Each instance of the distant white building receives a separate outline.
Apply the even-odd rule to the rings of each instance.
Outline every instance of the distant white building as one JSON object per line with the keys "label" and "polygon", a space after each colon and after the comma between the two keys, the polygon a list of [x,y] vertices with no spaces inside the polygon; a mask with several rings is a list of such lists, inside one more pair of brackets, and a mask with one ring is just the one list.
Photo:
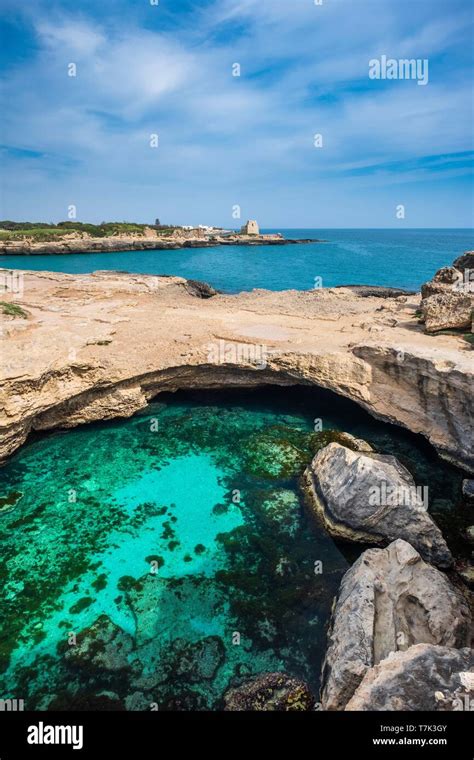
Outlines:
{"label": "distant white building", "polygon": [[259,227],[257,221],[253,220],[249,220],[241,227],[240,234],[253,235],[259,235]]}

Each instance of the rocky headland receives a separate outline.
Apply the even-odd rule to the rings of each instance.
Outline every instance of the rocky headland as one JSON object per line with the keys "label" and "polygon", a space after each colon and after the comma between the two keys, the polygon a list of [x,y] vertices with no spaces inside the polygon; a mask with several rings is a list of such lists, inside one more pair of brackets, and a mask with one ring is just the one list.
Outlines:
{"label": "rocky headland", "polygon": [[74,232],[66,234],[55,240],[41,241],[26,237],[22,239],[0,240],[0,255],[53,255],[75,253],[136,251],[145,250],[169,250],[185,248],[203,248],[221,246],[289,245],[299,243],[324,242],[319,240],[286,238],[279,233],[271,234],[250,234],[236,233],[228,234],[210,233],[198,230],[176,230],[169,234],[161,234],[149,227],[142,233],[116,234],[106,237],[96,237],[90,234]]}

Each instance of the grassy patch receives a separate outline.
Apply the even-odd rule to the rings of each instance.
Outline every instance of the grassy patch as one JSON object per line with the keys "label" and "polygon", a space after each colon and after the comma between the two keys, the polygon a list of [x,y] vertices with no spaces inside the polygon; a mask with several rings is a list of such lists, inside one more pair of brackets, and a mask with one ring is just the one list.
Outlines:
{"label": "grassy patch", "polygon": [[159,227],[143,224],[128,222],[104,222],[99,225],[81,222],[67,221],[54,224],[23,222],[0,221],[0,241],[21,241],[29,239],[35,242],[53,242],[73,233],[95,237],[108,237],[133,234],[142,235],[147,227],[154,229],[158,235],[169,235],[176,227],[163,225]]}
{"label": "grassy patch", "polygon": [[29,316],[27,314],[19,305],[3,301],[0,301],[0,306],[2,310],[3,314],[10,316],[17,317],[25,319]]}

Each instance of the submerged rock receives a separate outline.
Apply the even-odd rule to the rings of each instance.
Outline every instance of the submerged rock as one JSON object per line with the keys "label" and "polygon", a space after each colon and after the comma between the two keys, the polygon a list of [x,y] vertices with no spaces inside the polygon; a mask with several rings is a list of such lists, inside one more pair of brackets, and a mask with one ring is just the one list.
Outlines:
{"label": "submerged rock", "polygon": [[258,503],[257,507],[258,513],[265,523],[279,532],[287,534],[292,537],[295,536],[300,526],[300,504],[296,495],[293,491],[286,489],[274,489],[263,502]]}
{"label": "submerged rock", "polygon": [[13,491],[4,496],[0,496],[0,515],[12,511],[23,497],[23,492]]}
{"label": "submerged rock", "polygon": [[358,688],[346,707],[347,711],[451,711],[472,710],[474,706],[474,651],[467,647],[460,649],[429,644],[418,644],[406,651],[393,653],[367,672]]}
{"label": "submerged rock", "polygon": [[185,677],[186,681],[192,683],[198,683],[203,680],[212,680],[215,676],[218,669],[222,664],[225,658],[225,647],[220,637],[216,636],[209,636],[192,643],[177,639],[172,643],[172,656],[175,661],[175,665],[173,669],[175,677]]}
{"label": "submerged rock", "polygon": [[305,473],[304,480],[311,507],[322,520],[329,533],[334,537],[356,542],[381,544],[399,538],[409,541],[426,560],[442,567],[449,567],[452,563],[452,556],[440,531],[429,515],[411,475],[394,456],[355,452],[336,443],[331,443],[317,454]]}
{"label": "submerged rock", "polygon": [[260,433],[254,437],[251,448],[248,449],[246,458],[248,471],[254,476],[267,480],[291,478],[301,473],[305,463],[305,453],[288,440],[276,438],[266,433]]}
{"label": "submerged rock", "polygon": [[372,549],[365,551],[343,578],[333,614],[328,647],[322,674],[322,705],[325,710],[342,710],[352,697],[368,670],[397,650],[406,650],[418,643],[434,644],[449,647],[462,647],[468,645],[471,619],[467,603],[461,592],[451,584],[445,575],[422,560],[417,551],[405,541],[397,540],[385,549]]}
{"label": "submerged rock", "polygon": [[470,329],[472,320],[472,300],[470,296],[461,292],[454,292],[448,292],[438,293],[422,300],[421,306],[426,332],[431,333],[447,329]]}
{"label": "submerged rock", "polygon": [[474,503],[474,479],[464,479],[462,483],[462,494],[464,499],[470,503]]}
{"label": "submerged rock", "polygon": [[89,627],[78,633],[76,645],[67,645],[63,647],[65,659],[68,663],[83,667],[112,672],[130,668],[128,656],[134,648],[133,638],[116,624],[112,622],[107,615],[102,615]]}
{"label": "submerged rock", "polygon": [[125,698],[125,707],[127,711],[147,711],[151,709],[151,701],[142,693],[138,691],[134,691]]}
{"label": "submerged rock", "polygon": [[359,451],[372,452],[373,448],[364,440],[356,437],[349,433],[332,429],[313,434],[313,448],[317,451],[332,443],[338,443],[354,451]]}
{"label": "submerged rock", "polygon": [[315,703],[314,698],[305,682],[284,673],[279,672],[261,674],[238,687],[228,690],[224,696],[225,710],[230,711],[300,711],[311,710]]}

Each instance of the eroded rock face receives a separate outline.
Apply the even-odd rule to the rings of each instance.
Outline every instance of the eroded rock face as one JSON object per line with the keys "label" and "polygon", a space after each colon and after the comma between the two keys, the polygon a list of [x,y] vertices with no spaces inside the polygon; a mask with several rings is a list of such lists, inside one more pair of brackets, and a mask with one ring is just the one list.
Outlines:
{"label": "eroded rock face", "polygon": [[[472,330],[472,313],[474,306],[474,252],[467,252],[453,262],[453,266],[441,268],[432,279],[421,287],[422,298],[421,306],[422,318],[427,333],[433,333],[447,329]],[[468,273],[471,268],[472,276]]]}
{"label": "eroded rock face", "polygon": [[284,673],[264,673],[234,689],[230,689],[224,696],[225,710],[230,711],[297,711],[310,710],[314,705],[314,698],[305,682]]}
{"label": "eroded rock face", "polygon": [[[443,457],[464,469],[474,473],[474,457],[472,432],[474,405],[472,390],[474,378],[470,377],[453,362],[453,355],[446,351],[446,347],[441,345],[448,336],[452,340],[461,341],[451,336],[439,334],[434,342],[431,336],[426,336],[437,358],[424,356],[405,349],[401,343],[399,350],[382,346],[355,346],[353,352],[371,366],[372,407],[384,418],[427,436]],[[472,364],[472,356],[464,344],[461,354],[467,366]],[[450,429],[449,437],[444,433],[447,423]],[[455,439],[456,446],[451,445]]]}
{"label": "eroded rock face", "polygon": [[449,567],[452,563],[452,556],[440,531],[428,513],[411,475],[394,457],[367,452],[356,452],[337,443],[331,443],[319,452],[305,472],[304,479],[310,506],[322,521],[330,534],[337,538],[364,543],[381,544],[400,538],[409,541],[426,560],[442,567]]}
{"label": "eroded rock face", "polygon": [[460,559],[456,562],[455,569],[461,579],[466,585],[470,589],[474,591],[474,563],[468,560]]}
{"label": "eroded rock face", "polygon": [[458,257],[454,262],[452,266],[464,273],[467,269],[474,270],[474,251],[468,251]]}
{"label": "eroded rock face", "polygon": [[146,407],[148,402],[146,397],[139,386],[107,390],[96,394],[89,399],[87,396],[74,399],[39,416],[35,422],[35,430],[46,430],[56,427],[71,428],[81,424],[116,418],[127,418]]}
{"label": "eroded rock face", "polygon": [[468,294],[453,292],[438,293],[430,296],[422,301],[421,308],[424,320],[426,332],[431,333],[446,329],[470,329],[472,317],[472,299]]}
{"label": "eroded rock face", "polygon": [[440,571],[423,561],[417,551],[408,543],[398,539],[385,549],[368,549],[344,576],[334,610],[322,676],[322,705],[325,710],[343,710],[352,697],[368,671],[387,657],[391,652],[404,651],[417,644],[423,643],[448,647],[464,647],[469,643],[470,615],[465,598]]}
{"label": "eroded rock face", "polygon": [[421,290],[422,298],[425,299],[433,295],[443,293],[449,293],[454,292],[456,288],[462,280],[462,272],[453,266],[440,268],[430,282],[423,284]]}
{"label": "eroded rock face", "polygon": [[429,644],[418,644],[405,651],[393,653],[377,665],[369,670],[346,707],[347,711],[450,711],[472,710],[474,706],[474,651],[469,648],[457,649]]}
{"label": "eroded rock face", "polygon": [[[350,288],[321,289],[305,292],[271,292],[260,290],[231,296],[219,294],[203,299],[213,291],[177,277],[160,277],[112,272],[97,272],[90,275],[71,275],[48,272],[22,272],[25,293],[20,305],[28,312],[28,319],[3,318],[1,342],[0,391],[0,461],[5,459],[24,443],[31,431],[51,429],[133,414],[160,392],[191,388],[254,387],[267,384],[290,385],[301,384],[318,385],[353,400],[375,417],[399,424],[426,437],[446,459],[474,473],[474,457],[471,433],[473,362],[464,339],[440,333],[434,342],[413,319],[420,303],[418,294],[398,297],[371,292],[362,297]],[[260,347],[258,367],[250,357]],[[3,300],[15,302],[13,293],[4,293]],[[222,360],[219,348],[230,348]]]}

